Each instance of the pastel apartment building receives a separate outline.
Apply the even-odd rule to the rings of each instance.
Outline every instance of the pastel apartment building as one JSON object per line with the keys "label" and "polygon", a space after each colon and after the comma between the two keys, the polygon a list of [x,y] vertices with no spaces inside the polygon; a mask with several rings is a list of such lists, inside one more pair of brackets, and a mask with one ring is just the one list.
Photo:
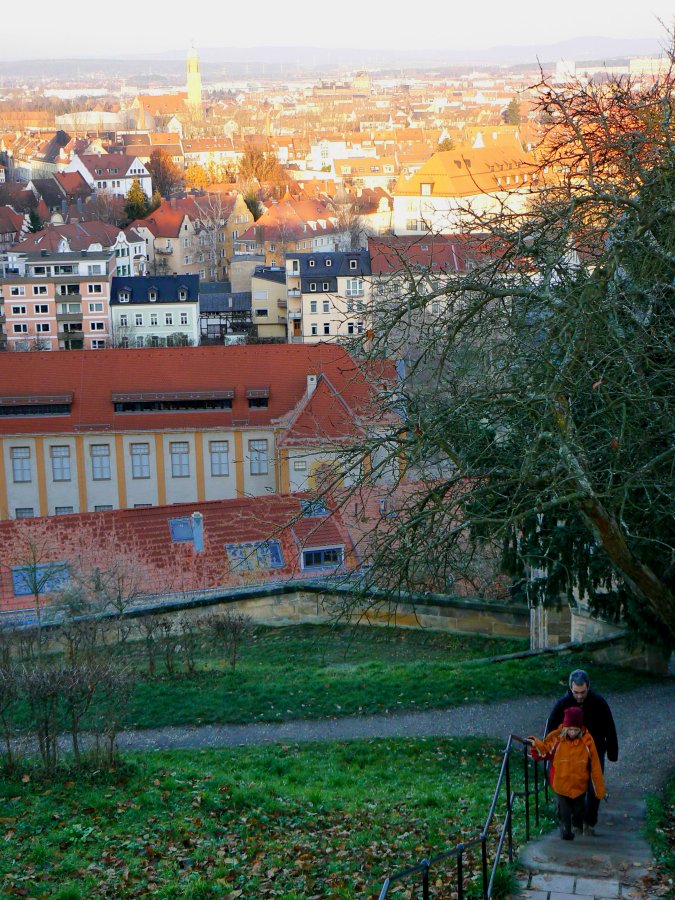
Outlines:
{"label": "pastel apartment building", "polygon": [[286,258],[288,339],[289,343],[311,343],[335,341],[341,338],[346,339],[364,333],[369,327],[371,312],[370,258],[367,251],[354,250],[333,252],[291,253]]}
{"label": "pastel apartment building", "polygon": [[45,250],[36,252],[7,252],[0,259],[0,346],[13,351],[46,350],[104,349],[110,344],[110,310],[111,282],[115,269],[116,258],[113,251],[90,251],[55,253]]}
{"label": "pastel apartment building", "polygon": [[199,277],[194,275],[175,276],[113,277],[110,306],[111,312],[111,332],[114,346],[122,348],[162,347],[167,346],[191,346],[199,343]]}

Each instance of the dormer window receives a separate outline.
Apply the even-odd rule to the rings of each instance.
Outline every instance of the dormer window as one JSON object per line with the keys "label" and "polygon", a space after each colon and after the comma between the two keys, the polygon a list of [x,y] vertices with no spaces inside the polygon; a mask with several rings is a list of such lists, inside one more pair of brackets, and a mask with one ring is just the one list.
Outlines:
{"label": "dormer window", "polygon": [[118,299],[120,303],[128,303],[130,300],[130,293],[127,291],[118,291]]}
{"label": "dormer window", "polygon": [[315,260],[313,259],[309,259],[308,264],[309,267],[315,267]]}
{"label": "dormer window", "polygon": [[350,259],[349,262],[349,268],[352,270],[356,270],[358,267],[358,261],[354,259]]}
{"label": "dormer window", "polygon": [[325,266],[327,267],[331,267],[332,265],[332,261],[330,258],[326,258],[325,262]]}
{"label": "dormer window", "polygon": [[421,196],[430,196],[432,191],[432,183],[421,183]]}
{"label": "dormer window", "polygon": [[186,301],[188,298],[188,294],[187,290],[183,288],[184,289],[179,289],[178,293],[178,297],[179,301]]}
{"label": "dormer window", "polygon": [[154,288],[149,290],[148,294],[148,298],[150,302],[156,302],[158,298],[158,291]]}

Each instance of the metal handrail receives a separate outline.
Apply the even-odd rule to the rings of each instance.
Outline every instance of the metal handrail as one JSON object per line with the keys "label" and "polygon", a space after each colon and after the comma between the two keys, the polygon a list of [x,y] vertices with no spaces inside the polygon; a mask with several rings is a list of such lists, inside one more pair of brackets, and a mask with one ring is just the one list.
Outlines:
{"label": "metal handrail", "polygon": [[[454,858],[456,862],[457,899],[464,900],[463,863],[466,851],[480,845],[481,849],[482,889],[484,900],[491,900],[497,869],[506,843],[509,863],[513,863],[513,835],[512,830],[514,801],[518,798],[525,798],[525,822],[526,840],[530,841],[530,795],[535,797],[535,822],[539,826],[539,794],[543,789],[548,797],[546,778],[540,785],[539,768],[543,761],[536,759],[532,761],[528,755],[529,741],[511,733],[504,748],[502,763],[485,824],[477,836],[431,858],[425,858],[409,868],[399,871],[386,878],[381,889],[378,900],[386,900],[392,885],[418,875],[422,876],[422,900],[430,900],[430,870],[439,863]],[[506,792],[506,812],[491,867],[488,858],[487,837],[494,818],[503,784]],[[511,754],[514,749],[514,742],[522,744],[524,791],[512,791],[510,762]],[[534,786],[530,790],[529,763],[533,762],[534,776]]]}

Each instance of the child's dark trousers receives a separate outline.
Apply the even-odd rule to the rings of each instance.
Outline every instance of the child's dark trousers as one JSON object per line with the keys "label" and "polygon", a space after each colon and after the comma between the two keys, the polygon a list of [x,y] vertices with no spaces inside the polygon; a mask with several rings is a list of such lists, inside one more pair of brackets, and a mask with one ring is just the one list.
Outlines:
{"label": "child's dark trousers", "polygon": [[573,799],[556,793],[558,808],[558,818],[562,836],[568,836],[572,834],[572,827],[581,829],[584,823],[585,801],[585,792]]}

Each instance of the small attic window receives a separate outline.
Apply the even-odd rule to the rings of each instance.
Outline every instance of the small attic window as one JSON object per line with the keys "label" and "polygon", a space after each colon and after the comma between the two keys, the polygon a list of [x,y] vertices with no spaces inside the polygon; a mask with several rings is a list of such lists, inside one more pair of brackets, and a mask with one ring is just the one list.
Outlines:
{"label": "small attic window", "polygon": [[349,268],[352,270],[356,270],[358,267],[358,261],[355,259],[350,259],[349,262]]}
{"label": "small attic window", "polygon": [[191,542],[193,539],[193,532],[191,519],[187,517],[168,519],[169,528],[172,542],[176,543],[181,542]]}
{"label": "small attic window", "polygon": [[158,298],[158,293],[157,289],[153,288],[151,288],[148,293],[148,298],[150,302],[156,302]]}
{"label": "small attic window", "polygon": [[315,267],[315,260],[313,259],[309,259],[308,262],[308,266],[311,267]]}
{"label": "small attic window", "polygon": [[118,291],[118,299],[120,303],[128,303],[130,299],[130,295],[128,291]]}
{"label": "small attic window", "polygon": [[169,530],[171,533],[171,539],[174,544],[181,544],[192,540],[192,520],[187,516],[180,519],[169,519]]}
{"label": "small attic window", "polygon": [[301,511],[302,517],[319,517],[328,515],[328,510],[325,501],[320,499],[313,500],[300,500]]}
{"label": "small attic window", "polygon": [[421,183],[421,196],[430,196],[432,192],[432,183]]}
{"label": "small attic window", "polygon": [[332,265],[332,261],[330,258],[326,258],[325,261],[325,266],[327,267],[331,267]]}
{"label": "small attic window", "polygon": [[186,301],[188,297],[188,292],[185,288],[181,288],[178,292],[178,297],[179,301]]}

